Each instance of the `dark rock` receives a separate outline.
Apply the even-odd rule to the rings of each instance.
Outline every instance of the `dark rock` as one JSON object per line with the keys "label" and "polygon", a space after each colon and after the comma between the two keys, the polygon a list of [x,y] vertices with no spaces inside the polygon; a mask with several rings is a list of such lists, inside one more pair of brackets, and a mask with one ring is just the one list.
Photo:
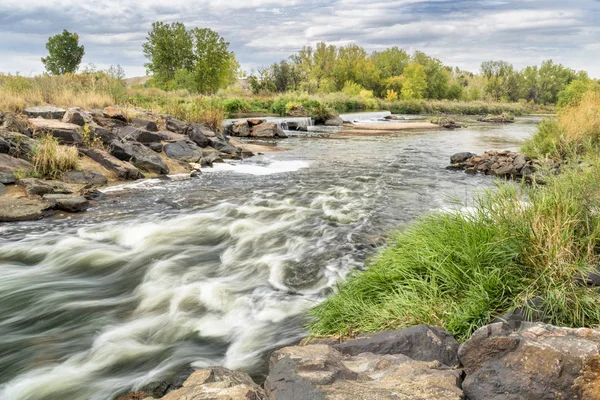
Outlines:
{"label": "dark rock", "polygon": [[155,122],[148,120],[136,118],[135,118],[129,123],[134,127],[139,128],[148,131],[153,132],[157,132],[158,128]]}
{"label": "dark rock", "polygon": [[16,181],[16,179],[13,173],[9,172],[0,172],[0,183],[5,184],[14,184]]}
{"label": "dark rock", "polygon": [[119,138],[123,141],[135,141],[146,144],[147,143],[157,143],[161,141],[162,137],[158,133],[149,131],[131,126],[125,126],[127,127],[117,128],[114,131]]}
{"label": "dark rock", "polygon": [[87,199],[90,200],[96,201],[100,200],[104,200],[109,197],[104,193],[96,189],[91,188],[93,189],[86,189],[81,192],[81,195]]}
{"label": "dark rock", "polygon": [[23,110],[24,114],[31,118],[37,118],[39,117],[47,119],[62,119],[66,112],[64,109],[52,106],[37,106],[35,107],[28,107]]}
{"label": "dark rock", "polygon": [[136,167],[143,170],[160,174],[169,174],[169,168],[161,158],[152,150],[140,143],[136,142],[127,142],[123,143],[118,141],[113,141],[111,144],[111,154],[119,159],[123,161],[130,162]]}
{"label": "dark rock", "polygon": [[475,400],[558,399],[597,399],[600,380],[600,331],[589,329],[578,329],[560,328],[540,323],[523,322],[513,325],[497,323],[483,327],[476,331],[468,341],[462,344],[459,350],[459,356],[467,374],[463,384],[463,389],[468,399]]}
{"label": "dark rock", "polygon": [[517,170],[512,163],[508,162],[507,162],[497,167],[492,169],[494,175],[502,177],[509,176],[514,176],[517,174]]}
{"label": "dark rock", "polygon": [[484,115],[479,118],[478,119],[479,122],[498,123],[513,123],[515,119],[512,115],[504,113],[502,113],[498,115]]}
{"label": "dark rock", "polygon": [[191,124],[186,128],[185,133],[190,139],[200,147],[204,148],[210,145],[211,143],[210,137],[214,136],[214,132],[211,131],[202,124]]}
{"label": "dark rock", "polygon": [[109,118],[102,116],[93,115],[93,119],[95,123],[104,128],[109,129],[121,128],[127,126],[127,122],[117,119]]}
{"label": "dark rock", "polygon": [[80,171],[74,170],[63,173],[62,180],[67,183],[76,184],[82,184],[86,185],[99,186],[106,185],[108,181],[106,177],[99,172],[91,170],[82,170]]}
{"label": "dark rock", "polygon": [[125,110],[118,106],[108,106],[103,109],[103,113],[104,117],[109,118],[116,119],[125,122],[127,121],[127,118]]}
{"label": "dark rock", "polygon": [[172,117],[168,117],[166,120],[166,128],[167,130],[175,133],[184,134],[188,126],[188,124]]}
{"label": "dark rock", "polygon": [[283,138],[287,137],[284,132],[282,128],[277,124],[273,122],[266,122],[259,125],[254,126],[251,132],[251,136],[256,137],[279,137]]}
{"label": "dark rock", "polygon": [[161,141],[174,142],[182,140],[187,140],[189,139],[186,135],[172,132],[170,131],[160,131],[156,133],[160,136],[161,140]]}
{"label": "dark rock", "polygon": [[343,120],[339,116],[335,116],[326,120],[324,123],[325,126],[342,126],[343,124]]}
{"label": "dark rock", "polygon": [[4,139],[5,138],[0,137],[0,153],[7,154],[10,152],[11,147],[9,142]]}
{"label": "dark rock", "polygon": [[30,161],[33,155],[33,151],[37,143],[36,141],[25,135],[17,132],[0,131],[0,153],[5,153],[17,158],[21,158],[25,160]]}
{"label": "dark rock", "polygon": [[518,172],[520,172],[526,164],[528,160],[527,159],[523,154],[519,154],[514,158],[513,163],[513,164],[515,168]]}
{"label": "dark rock", "polygon": [[28,124],[24,121],[18,118],[14,114],[8,113],[4,113],[0,111],[0,130],[4,130],[8,132],[17,132],[30,137],[32,136],[32,131]]}
{"label": "dark rock", "polygon": [[0,222],[12,222],[36,220],[52,215],[53,211],[51,205],[47,202],[40,199],[27,199],[4,196],[0,198]]}
{"label": "dark rock", "polygon": [[379,332],[375,334],[361,335],[356,339],[332,346],[343,354],[356,355],[369,352],[376,354],[403,354],[414,360],[423,361],[438,361],[448,366],[455,366],[459,364],[458,353],[459,345],[455,338],[442,328],[425,325],[419,325],[400,330]]}
{"label": "dark rock", "polygon": [[255,127],[253,126],[259,125],[267,121],[264,119],[251,118],[247,120],[247,122],[250,128]]}
{"label": "dark rock", "polygon": [[5,186],[3,182],[2,184],[0,181],[0,196],[8,192],[8,190],[6,186]]}
{"label": "dark rock", "polygon": [[81,127],[78,125],[67,123],[61,121],[38,118],[33,118],[28,120],[33,129],[35,135],[40,133],[49,134],[57,138],[62,144],[82,144],[81,131]]}
{"label": "dark rock", "polygon": [[475,156],[475,154],[468,152],[461,152],[455,154],[451,156],[450,161],[451,159],[451,164],[456,164],[465,162],[470,158]]}
{"label": "dark rock", "polygon": [[234,146],[230,143],[221,135],[218,134],[214,137],[210,138],[210,146],[222,153],[231,154],[240,154],[242,150]]}
{"label": "dark rock", "polygon": [[143,176],[139,170],[129,163],[122,161],[101,149],[96,148],[85,151],[86,155],[110,171],[112,171],[119,179],[126,180],[135,180],[143,178]]}
{"label": "dark rock", "polygon": [[144,144],[153,151],[157,153],[161,153],[163,151],[163,147],[164,147],[162,143],[146,143],[148,144]]}
{"label": "dark rock", "polygon": [[41,196],[47,194],[70,194],[74,192],[63,183],[58,181],[50,180],[46,180],[35,178],[24,178],[16,181],[16,184],[23,187],[29,196]]}
{"label": "dark rock", "polygon": [[245,137],[250,136],[250,128],[248,122],[249,121],[242,120],[233,122],[231,129],[231,132],[233,136]]}
{"label": "dark rock", "polygon": [[62,119],[62,122],[74,124],[81,126],[94,124],[94,122],[91,115],[85,111],[78,107],[73,108],[68,108]]}
{"label": "dark rock", "polygon": [[43,195],[43,199],[50,203],[54,209],[60,210],[72,213],[75,213],[85,211],[89,206],[89,201],[85,197],[74,195],[50,194]]}
{"label": "dark rock", "polygon": [[203,151],[203,159],[211,165],[214,163],[223,163],[224,161],[217,151]]}
{"label": "dark rock", "polygon": [[202,156],[202,151],[195,143],[190,141],[182,140],[164,145],[164,151],[167,156],[181,161],[188,162],[198,162]]}
{"label": "dark rock", "polygon": [[0,153],[0,172],[8,172],[25,171],[29,170],[33,168],[32,164],[25,160],[13,157],[7,154]]}
{"label": "dark rock", "polygon": [[114,140],[118,138],[117,134],[114,130],[95,124],[89,125],[90,135],[91,139],[97,139],[101,141],[104,145],[108,145]]}

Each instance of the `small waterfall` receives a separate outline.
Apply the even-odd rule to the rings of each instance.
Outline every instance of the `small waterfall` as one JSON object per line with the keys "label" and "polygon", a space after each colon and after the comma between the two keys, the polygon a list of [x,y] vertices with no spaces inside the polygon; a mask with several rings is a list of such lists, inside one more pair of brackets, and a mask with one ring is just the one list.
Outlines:
{"label": "small waterfall", "polygon": [[391,111],[381,111],[379,112],[365,112],[357,113],[341,114],[339,115],[345,123],[366,122],[372,122],[385,120],[385,118],[391,116]]}

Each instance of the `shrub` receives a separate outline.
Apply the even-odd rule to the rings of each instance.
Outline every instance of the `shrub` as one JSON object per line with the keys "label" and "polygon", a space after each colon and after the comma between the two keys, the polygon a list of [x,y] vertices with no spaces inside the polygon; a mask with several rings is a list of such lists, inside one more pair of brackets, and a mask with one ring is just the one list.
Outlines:
{"label": "shrub", "polygon": [[352,81],[346,81],[342,89],[343,93],[349,96],[359,96],[361,92],[361,91],[365,89],[359,84]]}
{"label": "shrub", "polygon": [[34,154],[32,159],[33,169],[36,174],[42,177],[56,179],[60,177],[64,172],[79,168],[78,148],[71,146],[60,145],[57,139],[50,135],[44,135],[39,140],[34,150]]}
{"label": "shrub", "polygon": [[392,89],[387,89],[385,99],[388,101],[394,101],[398,100],[398,93]]}
{"label": "shrub", "polygon": [[247,112],[252,108],[246,101],[239,99],[228,99],[224,101],[224,108],[228,115],[240,113]]}

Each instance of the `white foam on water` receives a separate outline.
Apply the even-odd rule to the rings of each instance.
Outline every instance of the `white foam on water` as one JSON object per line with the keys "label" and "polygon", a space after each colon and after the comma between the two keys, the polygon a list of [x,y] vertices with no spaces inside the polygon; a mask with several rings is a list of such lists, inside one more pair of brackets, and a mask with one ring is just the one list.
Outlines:
{"label": "white foam on water", "polygon": [[252,164],[254,163],[237,162],[215,163],[212,168],[208,168],[202,169],[202,172],[221,172],[225,171],[243,174],[258,175],[268,175],[291,172],[294,172],[309,166],[309,162],[298,160],[291,160],[289,161],[274,161],[266,165]]}

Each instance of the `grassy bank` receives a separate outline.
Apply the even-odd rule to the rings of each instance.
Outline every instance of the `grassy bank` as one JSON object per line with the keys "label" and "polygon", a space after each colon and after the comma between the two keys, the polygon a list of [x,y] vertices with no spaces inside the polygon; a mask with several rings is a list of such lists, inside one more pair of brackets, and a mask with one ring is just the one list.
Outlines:
{"label": "grassy bank", "polygon": [[600,235],[600,162],[598,158],[600,126],[597,122],[600,117],[600,99],[589,94],[579,103],[562,111],[555,122],[546,122],[525,146],[530,154],[560,158],[564,162],[561,176],[544,176],[544,184],[521,185],[510,183],[498,183],[498,189],[482,193],[468,212],[461,211],[431,214],[422,218],[393,236],[386,247],[370,260],[365,271],[355,272],[324,302],[311,311],[314,319],[310,326],[313,335],[352,335],[358,332],[370,332],[404,327],[421,323],[443,326],[463,341],[475,330],[513,309],[523,306],[530,317],[535,315],[550,323],[575,327],[600,325],[599,295],[597,290],[580,285],[582,275],[598,267]]}

